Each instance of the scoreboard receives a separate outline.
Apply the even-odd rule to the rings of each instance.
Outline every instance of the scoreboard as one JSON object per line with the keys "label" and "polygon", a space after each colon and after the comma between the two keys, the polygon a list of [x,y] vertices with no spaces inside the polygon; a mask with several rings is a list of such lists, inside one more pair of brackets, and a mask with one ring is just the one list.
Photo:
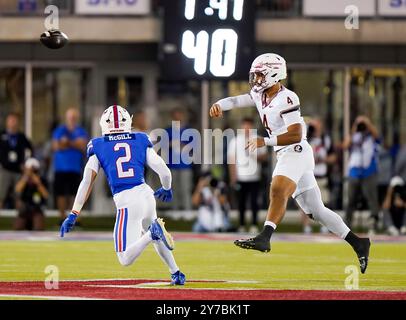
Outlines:
{"label": "scoreboard", "polygon": [[164,0],[163,35],[160,51],[163,77],[167,79],[223,79],[227,78],[238,79],[247,79],[249,68],[255,53],[255,8],[255,1],[251,0]]}

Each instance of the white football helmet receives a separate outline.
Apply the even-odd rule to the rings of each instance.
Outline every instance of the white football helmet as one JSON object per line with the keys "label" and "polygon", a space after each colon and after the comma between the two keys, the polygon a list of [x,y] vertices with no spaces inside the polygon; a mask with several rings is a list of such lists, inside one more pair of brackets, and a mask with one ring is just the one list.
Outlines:
{"label": "white football helmet", "polygon": [[104,135],[116,133],[127,133],[131,132],[132,124],[132,118],[126,109],[118,105],[114,105],[107,108],[103,113],[100,120],[100,124],[103,136]]}
{"label": "white football helmet", "polygon": [[[252,89],[256,92],[260,92],[268,88],[273,86],[281,80],[287,78],[287,72],[286,61],[280,56],[276,54],[272,53],[266,53],[259,56],[253,61],[249,74],[249,82]],[[258,73],[262,74],[262,77],[258,77]]]}

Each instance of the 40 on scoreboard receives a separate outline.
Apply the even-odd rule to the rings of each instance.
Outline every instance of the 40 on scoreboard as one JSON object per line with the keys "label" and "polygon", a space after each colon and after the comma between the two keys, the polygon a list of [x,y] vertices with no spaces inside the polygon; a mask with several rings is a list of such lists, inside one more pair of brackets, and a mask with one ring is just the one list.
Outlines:
{"label": "40 on scoreboard", "polygon": [[246,79],[250,65],[255,54],[255,11],[254,7],[255,1],[247,0],[166,0],[163,4],[163,38],[160,46],[161,62],[163,77],[167,79],[219,79],[223,78]]}

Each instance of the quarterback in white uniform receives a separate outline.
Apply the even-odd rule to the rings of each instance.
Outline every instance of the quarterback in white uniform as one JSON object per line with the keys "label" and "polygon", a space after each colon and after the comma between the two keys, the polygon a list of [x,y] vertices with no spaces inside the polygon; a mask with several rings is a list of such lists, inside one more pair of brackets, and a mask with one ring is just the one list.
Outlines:
{"label": "quarterback in white uniform", "polygon": [[300,102],[297,94],[283,86],[280,81],[287,77],[286,61],[279,55],[271,53],[259,55],[253,62],[248,76],[251,89],[249,94],[226,98],[214,103],[210,110],[210,117],[221,117],[223,112],[235,108],[256,106],[258,112],[262,122],[268,133],[268,137],[259,137],[249,141],[246,148],[252,151],[265,145],[273,147],[277,155],[277,162],[273,174],[270,193],[270,203],[266,220],[263,231],[254,238],[234,241],[234,243],[241,248],[258,250],[265,252],[270,251],[270,241],[272,234],[283,218],[289,197],[293,197],[302,210],[313,219],[319,222],[335,234],[345,240],[351,245],[358,256],[361,272],[364,273],[368,264],[370,242],[369,238],[359,238],[348,228],[339,215],[324,206],[319,188],[313,173],[315,163],[312,149],[306,138],[306,126],[301,115]]}

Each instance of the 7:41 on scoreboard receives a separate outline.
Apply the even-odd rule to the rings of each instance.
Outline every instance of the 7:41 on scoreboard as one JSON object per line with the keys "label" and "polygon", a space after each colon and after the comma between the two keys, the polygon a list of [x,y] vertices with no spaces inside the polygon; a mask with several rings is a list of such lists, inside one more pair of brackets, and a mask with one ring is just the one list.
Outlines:
{"label": "7:41 on scoreboard", "polygon": [[255,38],[254,27],[255,16],[254,11],[254,1],[240,0],[182,0],[165,7],[163,55],[167,61],[163,64],[164,68],[164,75],[170,78],[191,78],[210,79],[231,77],[236,78],[245,78],[254,49]]}

